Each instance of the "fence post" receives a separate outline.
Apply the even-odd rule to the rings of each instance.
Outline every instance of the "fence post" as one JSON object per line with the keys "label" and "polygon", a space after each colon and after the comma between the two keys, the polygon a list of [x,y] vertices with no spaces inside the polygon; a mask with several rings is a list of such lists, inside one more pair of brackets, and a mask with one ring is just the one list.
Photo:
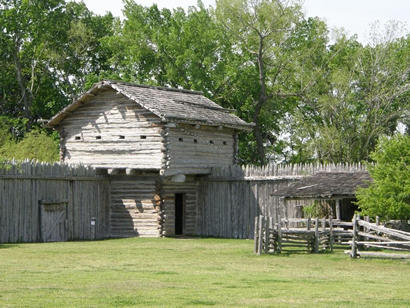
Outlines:
{"label": "fence post", "polygon": [[308,217],[307,222],[307,230],[310,230],[311,228],[311,219],[312,218]]}
{"label": "fence post", "polygon": [[333,225],[332,216],[330,216],[329,221],[329,239],[330,251],[333,252],[333,245],[334,241],[333,230]]}
{"label": "fence post", "polygon": [[278,253],[281,253],[282,243],[282,237],[281,224],[281,220],[279,220],[278,227]]}
{"label": "fence post", "polygon": [[262,239],[263,233],[263,224],[264,218],[261,214],[259,217],[259,226],[258,239],[259,237],[258,244],[258,253],[256,254],[260,255],[262,253],[263,243],[263,237]]}
{"label": "fence post", "polygon": [[259,217],[257,216],[255,216],[255,220],[254,237],[254,253],[258,253],[258,249],[259,245],[258,241],[259,239],[258,235],[259,231]]}
{"label": "fence post", "polygon": [[351,252],[351,257],[353,258],[357,258],[357,237],[358,227],[357,220],[357,216],[358,215],[354,214],[353,221],[353,236],[351,246],[352,251]]}
{"label": "fence post", "polygon": [[[369,216],[364,216],[364,220],[367,222],[370,222]],[[365,227],[364,230],[365,233],[369,233],[369,228],[367,227]],[[370,238],[366,237],[365,236],[364,241],[369,241],[369,239]]]}
{"label": "fence post", "polygon": [[318,253],[319,249],[319,220],[317,217],[315,220],[315,226],[314,243],[314,252]]}

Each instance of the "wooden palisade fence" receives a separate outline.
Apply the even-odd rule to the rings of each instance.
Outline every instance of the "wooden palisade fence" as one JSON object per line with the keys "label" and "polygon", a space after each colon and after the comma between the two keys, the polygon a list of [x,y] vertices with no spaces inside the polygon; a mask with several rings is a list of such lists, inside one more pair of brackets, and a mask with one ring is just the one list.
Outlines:
{"label": "wooden palisade fence", "polygon": [[[349,243],[352,249],[344,251],[353,258],[362,257],[398,258],[403,259],[410,259],[410,236],[409,232],[393,229],[378,225],[377,223],[370,223],[367,216],[365,220],[361,220],[359,216],[355,215],[353,219],[353,236],[351,241]],[[409,252],[409,253],[400,253],[402,254],[376,251],[362,251],[365,249],[370,249],[372,248],[405,252]]]}
{"label": "wooden palisade fence", "polygon": [[260,167],[254,166],[233,166],[222,168],[214,168],[208,177],[203,177],[199,183],[198,192],[197,235],[230,238],[243,238],[254,239],[255,217],[260,215],[272,217],[275,224],[280,217],[296,217],[297,208],[311,203],[311,200],[287,200],[286,207],[282,205],[278,196],[272,195],[275,190],[303,177],[319,172],[347,172],[366,171],[365,166],[358,164],[331,164],[325,165],[318,164],[270,165]]}
{"label": "wooden palisade fence", "polygon": [[0,243],[27,242],[102,239],[107,237],[109,221],[109,186],[108,179],[97,174],[95,169],[82,166],[73,167],[63,164],[49,164],[27,161],[20,163],[3,163],[0,167]]}

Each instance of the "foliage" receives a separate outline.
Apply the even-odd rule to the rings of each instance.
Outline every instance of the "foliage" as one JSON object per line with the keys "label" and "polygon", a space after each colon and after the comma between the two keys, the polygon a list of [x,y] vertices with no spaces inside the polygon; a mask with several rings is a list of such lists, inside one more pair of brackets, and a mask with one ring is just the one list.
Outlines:
{"label": "foliage", "polygon": [[276,144],[277,138],[281,133],[280,119],[294,108],[296,100],[304,96],[312,84],[312,78],[315,74],[315,69],[311,70],[312,64],[325,48],[327,30],[323,23],[317,19],[304,20],[298,1],[244,1],[240,0],[232,1],[217,1],[216,12],[216,18],[223,26],[232,39],[232,47],[235,55],[234,64],[235,69],[240,75],[242,68],[253,73],[245,75],[247,80],[239,80],[240,83],[246,82],[247,87],[241,97],[249,104],[247,108],[254,123],[253,138],[254,142],[251,143],[254,154],[248,158],[253,163],[266,164],[266,152],[280,152],[283,148],[280,144]]}
{"label": "foliage", "polygon": [[15,160],[33,159],[45,162],[55,162],[59,160],[59,146],[57,132],[50,136],[43,131],[38,129],[34,129],[27,133],[20,141],[16,141],[10,138],[3,143],[0,147],[0,160],[8,160],[17,159]]}
{"label": "foliage", "polygon": [[[324,79],[315,90],[310,99],[299,105],[296,113],[292,115],[293,145],[299,153],[308,151],[308,156],[314,157],[321,162],[358,162],[369,159],[369,154],[374,148],[379,137],[383,135],[393,135],[399,122],[404,123],[408,117],[410,104],[409,95],[410,36],[399,38],[391,38],[385,41],[379,41],[373,45],[363,46],[357,42],[356,37],[348,38],[342,34],[330,48],[327,57]],[[385,31],[395,33],[394,27]],[[383,33],[379,33],[377,37],[381,37]]]}
{"label": "foliage", "polygon": [[410,219],[410,135],[396,135],[390,139],[385,137],[380,140],[375,151],[370,155],[376,164],[368,166],[369,172],[374,182],[367,188],[359,189],[357,193],[358,203],[363,213],[370,216],[380,216],[383,220],[396,219],[406,220]]}
{"label": "foliage", "polygon": [[410,302],[410,295],[408,291],[409,263],[394,260],[352,260],[341,252],[330,254],[298,254],[278,256],[265,255],[257,257],[253,252],[253,240],[214,239],[130,238],[111,240],[77,242],[22,244],[0,244],[0,267],[2,275],[0,282],[0,306],[61,307],[287,307],[299,306],[308,307],[408,307]]}
{"label": "foliage", "polygon": [[312,204],[303,207],[303,208],[304,217],[317,218],[324,218],[324,217],[328,218],[333,215],[332,214],[332,209],[328,203],[329,202],[315,200]]}
{"label": "foliage", "polygon": [[327,24],[318,18],[305,18],[299,1],[263,0],[217,0],[215,8],[205,8],[201,2],[187,10],[179,8],[173,10],[142,6],[131,0],[124,0],[124,20],[115,18],[109,13],[102,16],[93,14],[83,2],[67,2],[63,0],[0,0],[0,116],[6,116],[9,120],[1,133],[17,140],[32,128],[37,127],[40,119],[48,119],[96,82],[103,79],[115,79],[140,83],[184,88],[202,91],[208,97],[225,107],[233,109],[238,116],[257,125],[252,132],[240,134],[240,162],[265,164],[267,161],[301,163],[316,161],[325,162],[357,162],[369,159],[369,154],[374,148],[380,135],[394,135],[398,123],[402,123],[408,131],[409,120],[410,36],[394,23],[385,31],[374,31],[373,43],[363,46],[355,37],[339,36],[334,44],[329,44]]}

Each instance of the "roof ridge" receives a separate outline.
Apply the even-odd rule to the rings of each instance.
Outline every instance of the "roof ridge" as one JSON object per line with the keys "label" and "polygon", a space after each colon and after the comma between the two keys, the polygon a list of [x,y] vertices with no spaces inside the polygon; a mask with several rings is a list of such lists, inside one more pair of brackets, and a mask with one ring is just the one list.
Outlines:
{"label": "roof ridge", "polygon": [[104,80],[100,82],[103,84],[121,84],[125,85],[138,87],[143,88],[148,88],[166,91],[185,93],[197,95],[204,95],[204,93],[200,91],[189,90],[185,89],[181,89],[169,87],[156,86],[150,85],[145,85],[129,82],[122,81],[118,80]]}

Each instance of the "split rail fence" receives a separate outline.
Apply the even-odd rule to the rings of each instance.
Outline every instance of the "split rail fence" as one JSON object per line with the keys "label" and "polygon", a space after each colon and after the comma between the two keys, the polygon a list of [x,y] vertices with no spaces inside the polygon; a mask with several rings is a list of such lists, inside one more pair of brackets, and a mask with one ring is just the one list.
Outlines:
{"label": "split rail fence", "polygon": [[[352,249],[344,251],[346,254],[350,254],[351,258],[364,257],[394,258],[405,259],[410,259],[410,233],[404,231],[393,229],[378,225],[377,223],[370,223],[368,217],[364,220],[360,220],[360,216],[355,215],[353,219],[353,233],[352,239],[349,243]],[[362,251],[366,249],[373,249],[375,248],[382,251]],[[387,251],[393,251],[408,252],[399,254],[397,253],[385,252]]]}
{"label": "split rail fence", "polygon": [[342,221],[335,219],[327,219],[309,218],[305,219],[291,218],[280,219],[280,223],[274,223],[274,218],[262,215],[255,218],[255,225],[254,240],[255,246],[254,250],[256,254],[269,253],[275,253],[290,252],[294,253],[303,252],[312,253],[325,252],[331,252],[336,248],[342,248],[349,244],[347,240],[352,238],[353,231],[345,228],[352,228],[352,223]]}
{"label": "split rail fence", "polygon": [[[352,222],[346,222],[335,219],[317,219],[319,218],[295,219],[290,218],[280,219],[280,223],[275,223],[273,217],[265,216],[261,215],[255,218],[254,247],[254,252],[259,255],[263,253],[268,254],[287,252],[292,253],[304,252],[308,253],[331,252],[337,248],[345,248],[350,245],[350,250],[345,250],[352,258],[363,257],[400,258],[410,258],[410,233],[404,231],[388,228],[374,223],[370,223],[368,216],[362,221],[359,216],[355,215]],[[386,252],[386,250],[391,250],[405,252],[409,252],[400,254]],[[363,251],[366,249],[375,249],[384,251]]]}

